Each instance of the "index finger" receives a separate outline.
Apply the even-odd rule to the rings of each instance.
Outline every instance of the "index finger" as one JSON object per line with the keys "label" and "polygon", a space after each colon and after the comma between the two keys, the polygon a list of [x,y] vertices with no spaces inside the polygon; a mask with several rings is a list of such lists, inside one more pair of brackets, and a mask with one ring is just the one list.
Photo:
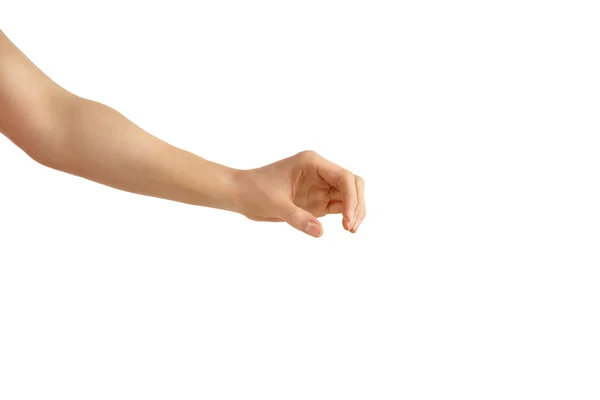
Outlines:
{"label": "index finger", "polygon": [[318,175],[322,177],[326,182],[337,189],[341,193],[343,201],[343,211],[342,213],[346,222],[346,226],[350,229],[356,221],[355,211],[358,203],[358,199],[355,179],[354,174],[338,165],[333,163],[330,161],[318,156],[315,165]]}

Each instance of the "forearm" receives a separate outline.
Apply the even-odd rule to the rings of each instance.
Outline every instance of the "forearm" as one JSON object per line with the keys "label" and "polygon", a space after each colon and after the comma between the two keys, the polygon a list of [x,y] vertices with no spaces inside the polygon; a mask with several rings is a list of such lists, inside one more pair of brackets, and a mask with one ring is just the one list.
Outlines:
{"label": "forearm", "polygon": [[102,104],[75,96],[52,81],[40,70],[0,31],[0,131],[37,161],[52,168],[83,177],[125,191],[192,204],[236,211],[236,179],[238,171],[210,162],[183,150],[170,145],[144,131],[115,110]]}
{"label": "forearm", "polygon": [[237,182],[241,171],[208,161],[189,152],[173,146],[146,132],[115,110],[99,103],[74,96],[71,96],[58,114],[58,122],[52,127],[55,144],[51,146],[53,154],[48,157],[50,167],[125,191],[201,206],[237,211]]}

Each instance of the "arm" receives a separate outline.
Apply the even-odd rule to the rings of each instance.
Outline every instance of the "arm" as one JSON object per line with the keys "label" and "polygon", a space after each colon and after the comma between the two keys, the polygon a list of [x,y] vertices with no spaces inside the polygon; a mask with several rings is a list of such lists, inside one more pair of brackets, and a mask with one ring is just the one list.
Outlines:
{"label": "arm", "polygon": [[121,190],[196,205],[237,212],[255,220],[268,221],[283,221],[317,238],[323,231],[317,218],[328,213],[344,213],[343,227],[355,233],[365,213],[362,179],[312,152],[304,152],[264,167],[246,171],[234,169],[209,161],[171,145],[144,131],[114,109],[96,102],[76,96],[60,87],[28,60],[0,30],[0,131],[33,159],[48,167],[85,178]]}
{"label": "arm", "polygon": [[131,192],[198,205],[232,209],[234,170],[208,161],[170,145],[147,133],[116,111],[99,103],[78,97],[66,91],[52,81],[31,63],[4,35],[0,34],[0,130],[35,160],[49,167],[86,178],[109,186]]}

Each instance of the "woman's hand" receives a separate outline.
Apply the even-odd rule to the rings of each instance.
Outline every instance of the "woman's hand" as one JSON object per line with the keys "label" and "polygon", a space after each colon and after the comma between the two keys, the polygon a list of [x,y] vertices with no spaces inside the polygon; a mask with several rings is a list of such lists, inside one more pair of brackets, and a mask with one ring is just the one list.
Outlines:
{"label": "woman's hand", "polygon": [[312,151],[306,151],[264,167],[250,170],[239,170],[215,163],[171,145],[148,133],[111,107],[72,94],[55,83],[40,70],[0,31],[0,131],[35,160],[48,167],[82,177],[124,191],[190,204],[238,212],[254,220],[265,221],[283,221],[314,237],[322,236],[322,226],[317,219],[327,214],[343,214],[343,228],[355,233],[366,214],[363,179],[324,159]]}
{"label": "woman's hand", "polygon": [[253,220],[260,221],[285,221],[293,227],[314,237],[321,237],[323,229],[317,218],[330,214],[343,214],[342,226],[348,231],[355,233],[366,216],[366,209],[364,197],[364,179],[325,159],[312,151],[304,151],[296,155],[256,169],[240,171],[239,190],[236,200],[240,213]]}

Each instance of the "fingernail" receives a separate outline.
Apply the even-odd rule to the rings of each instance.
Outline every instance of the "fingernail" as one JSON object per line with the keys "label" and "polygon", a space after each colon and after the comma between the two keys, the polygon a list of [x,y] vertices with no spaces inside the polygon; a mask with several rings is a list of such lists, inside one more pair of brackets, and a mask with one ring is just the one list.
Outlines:
{"label": "fingernail", "polygon": [[321,229],[319,225],[316,222],[308,221],[305,227],[305,232],[314,237],[320,237],[321,233]]}

